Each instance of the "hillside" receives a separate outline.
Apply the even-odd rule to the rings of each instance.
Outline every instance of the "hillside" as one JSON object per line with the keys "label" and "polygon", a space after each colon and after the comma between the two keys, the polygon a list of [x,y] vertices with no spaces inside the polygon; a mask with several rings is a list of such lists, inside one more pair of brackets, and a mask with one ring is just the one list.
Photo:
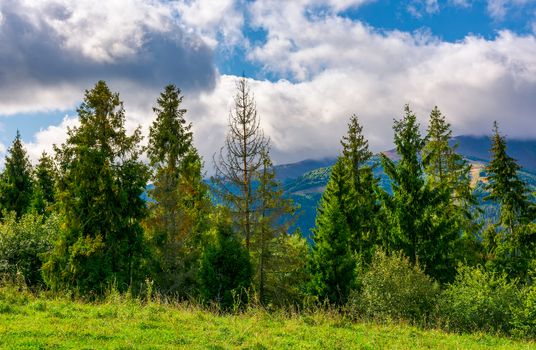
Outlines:
{"label": "hillside", "polygon": [[18,292],[2,291],[0,299],[0,348],[7,349],[215,349],[458,349],[530,349],[534,343],[518,341],[481,334],[467,335],[450,334],[436,330],[424,330],[400,324],[384,325],[350,321],[339,314],[322,311],[289,315],[269,312],[254,308],[239,314],[220,314],[203,310],[197,307],[185,304],[168,305],[157,302],[146,303],[114,295],[100,303],[86,303],[60,299],[48,299]]}
{"label": "hillside", "polygon": [[[317,206],[329,178],[331,167],[335,162],[336,158],[326,158],[315,162],[311,160],[290,164],[276,166],[276,173],[284,184],[286,195],[300,205],[300,215],[297,219],[294,228],[300,228],[303,235],[309,237],[311,230],[314,226]],[[484,212],[484,219],[494,217],[497,213],[496,207],[483,201],[487,194],[484,188],[486,177],[485,167],[489,158],[490,139],[486,137],[459,136],[454,139],[458,144],[458,151],[471,165],[472,186]],[[518,160],[523,169],[520,173],[522,179],[527,182],[532,190],[536,189],[536,141],[508,140],[508,151],[511,156]],[[370,164],[375,164],[374,173],[383,188],[389,190],[389,179],[384,173],[381,167],[379,156],[374,156]],[[397,160],[397,156],[394,150],[382,152],[392,159]],[[315,169],[307,170],[315,164],[323,165]],[[289,174],[293,176],[301,174],[293,178]]]}

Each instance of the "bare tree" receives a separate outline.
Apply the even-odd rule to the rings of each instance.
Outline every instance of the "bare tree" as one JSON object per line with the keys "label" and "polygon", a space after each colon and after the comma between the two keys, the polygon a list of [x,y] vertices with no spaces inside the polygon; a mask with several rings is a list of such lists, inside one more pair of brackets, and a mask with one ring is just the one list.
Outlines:
{"label": "bare tree", "polygon": [[234,219],[245,236],[246,248],[250,249],[251,238],[253,230],[252,225],[252,217],[255,211],[254,204],[256,195],[252,188],[252,184],[255,174],[262,164],[262,151],[267,148],[269,141],[264,136],[257,113],[255,101],[245,78],[241,78],[237,83],[237,90],[234,100],[234,106],[229,115],[229,127],[224,146],[220,150],[218,160],[214,156],[214,161],[216,173],[213,179],[215,186],[216,193],[230,207],[234,214]]}

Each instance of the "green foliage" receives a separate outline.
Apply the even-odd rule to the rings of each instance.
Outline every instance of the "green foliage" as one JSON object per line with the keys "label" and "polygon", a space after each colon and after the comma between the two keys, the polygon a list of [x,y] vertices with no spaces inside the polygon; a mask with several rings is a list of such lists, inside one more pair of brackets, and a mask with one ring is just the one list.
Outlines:
{"label": "green foliage", "polygon": [[285,233],[273,238],[270,243],[272,248],[270,258],[271,265],[267,271],[265,283],[265,294],[269,303],[276,306],[302,305],[305,295],[306,287],[309,277],[307,269],[307,256],[309,248],[307,241],[302,236],[298,230],[291,235]]}
{"label": "green foliage", "polygon": [[520,168],[516,161],[507,154],[506,150],[507,146],[505,137],[499,134],[497,123],[495,121],[492,139],[492,146],[491,150],[492,156],[491,160],[487,168],[488,176],[488,182],[487,189],[490,193],[486,200],[497,201],[500,205],[500,224],[512,235],[517,225],[522,224],[527,218],[529,205],[527,185],[519,178],[518,172]]}
{"label": "green foliage", "polygon": [[353,197],[348,196],[349,188],[349,177],[344,158],[339,158],[332,171],[330,179],[321,200],[318,210],[314,232],[314,244],[310,255],[309,266],[311,275],[310,292],[321,299],[340,305],[345,303],[354,283],[356,262],[350,249],[350,230],[345,213],[343,209],[347,207],[347,200]]}
{"label": "green foliage", "polygon": [[455,281],[446,288],[440,299],[440,314],[447,329],[462,332],[487,331],[499,331],[507,333],[512,327],[513,314],[512,309],[518,305],[519,301],[518,290],[514,282],[510,282],[505,274],[499,274],[488,271],[481,267],[474,267],[460,266]]}
{"label": "green foliage", "polygon": [[52,249],[54,240],[57,236],[60,229],[60,223],[58,217],[54,215],[44,219],[41,215],[31,213],[25,214],[17,220],[15,212],[6,213],[0,223],[0,274],[13,280],[17,280],[17,275],[20,274],[24,280],[25,284],[30,287],[37,287],[42,285],[41,269],[44,255]]}
{"label": "green foliage", "polygon": [[427,184],[430,188],[429,192],[435,192],[439,197],[440,201],[436,201],[432,219],[436,238],[435,245],[437,249],[436,253],[427,269],[430,274],[442,282],[453,282],[457,259],[466,262],[471,260],[471,250],[467,251],[468,256],[464,256],[465,251],[459,251],[455,249],[476,242],[475,238],[479,229],[474,216],[478,211],[474,209],[477,203],[472,191],[470,174],[471,166],[456,151],[457,145],[451,146],[452,134],[449,124],[436,106],[431,112],[427,135],[422,151],[422,159]]}
{"label": "green foliage", "polygon": [[522,277],[526,275],[529,261],[533,258],[536,241],[536,231],[533,224],[529,224],[534,215],[526,184],[520,177],[518,173],[520,167],[515,160],[506,153],[506,139],[499,134],[497,123],[495,121],[491,147],[492,158],[487,168],[488,176],[488,183],[486,188],[490,193],[486,200],[498,203],[500,207],[499,221],[491,226],[488,230],[488,236],[486,248],[490,258],[489,266],[498,271],[507,271],[511,277]]}
{"label": "green foliage", "polygon": [[16,137],[8,151],[5,161],[5,168],[1,176],[0,191],[0,206],[3,211],[15,211],[17,216],[20,217],[29,210],[33,194],[32,168],[22,142],[19,130]]}
{"label": "green foliage", "polygon": [[452,250],[452,243],[457,237],[457,232],[451,228],[453,218],[442,214],[444,203],[448,203],[451,193],[443,188],[428,186],[424,174],[424,165],[422,161],[422,151],[426,141],[421,136],[415,115],[406,104],[404,118],[394,121],[395,143],[400,160],[396,163],[383,154],[381,160],[386,173],[391,180],[392,196],[384,191],[378,191],[382,206],[381,219],[382,242],[384,247],[391,251],[402,250],[412,263],[419,263],[429,275],[438,280],[448,279],[452,269],[449,254]]}
{"label": "green foliage", "polygon": [[148,153],[153,170],[153,178],[154,188],[149,191],[149,195],[156,202],[150,203],[150,214],[145,223],[146,235],[150,243],[154,261],[153,277],[160,292],[164,294],[177,294],[182,297],[194,294],[196,290],[198,262],[201,251],[201,239],[208,226],[207,218],[210,207],[207,189],[202,177],[202,161],[193,145],[191,127],[184,118],[186,110],[180,108],[183,99],[178,88],[172,85],[168,85],[157,100],[157,105],[154,109],[157,118],[150,127]]}
{"label": "green foliage", "polygon": [[143,232],[139,222],[146,216],[146,207],[141,195],[144,191],[148,178],[147,168],[139,159],[141,134],[138,128],[131,137],[126,135],[124,109],[117,93],[111,93],[104,81],[99,81],[92,90],[86,91],[84,101],[78,109],[80,126],[69,130],[66,143],[56,149],[59,168],[58,195],[64,228],[43,268],[46,283],[54,290],[66,289],[85,294],[101,294],[107,286],[115,283],[119,290],[126,290],[129,286],[136,287],[142,278]]}
{"label": "green foliage", "polygon": [[363,134],[363,128],[359,123],[357,117],[353,115],[348,126],[348,131],[341,141],[343,148],[343,157],[346,161],[344,164],[348,166],[349,178],[349,185],[350,189],[347,194],[348,196],[344,208],[342,208],[346,215],[351,234],[350,242],[349,242],[351,249],[359,255],[365,262],[369,262],[372,257],[374,247],[377,242],[377,224],[376,219],[379,208],[374,190],[377,186],[377,180],[373,175],[373,169],[370,165],[372,154],[368,148],[368,143]]}
{"label": "green foliage", "polygon": [[384,252],[380,250],[374,256],[369,270],[364,273],[361,283],[362,293],[354,295],[352,303],[356,308],[364,310],[366,315],[376,320],[403,320],[411,322],[418,322],[427,320],[433,312],[439,291],[439,285],[426,275],[418,265],[414,265],[400,252],[396,252],[389,256]]}
{"label": "green foliage", "polygon": [[229,217],[228,213],[223,210],[218,210],[215,217],[213,227],[211,231],[211,239],[205,247],[202,255],[199,273],[200,291],[203,298],[207,301],[212,301],[216,302],[224,309],[229,309],[247,302],[247,291],[251,285],[252,273],[253,273],[248,251],[242,245],[240,236],[234,232]]}
{"label": "green foliage", "polygon": [[531,284],[523,287],[520,292],[520,304],[513,304],[513,317],[512,324],[514,328],[512,333],[520,336],[535,339],[536,337],[536,284]]}
{"label": "green foliage", "polygon": [[[293,290],[293,286],[289,286],[284,280],[294,278],[290,276],[293,272],[300,273],[300,267],[306,260],[298,263],[294,256],[287,255],[295,252],[290,244],[288,231],[296,211],[296,208],[291,200],[283,197],[283,190],[281,184],[276,180],[272,162],[269,155],[269,150],[265,148],[262,152],[263,163],[257,176],[259,181],[256,191],[258,200],[255,204],[255,229],[252,239],[250,251],[254,268],[254,286],[260,302],[265,305],[275,301],[279,303],[286,299],[294,299],[290,296],[276,301],[276,290],[281,298],[283,285]],[[274,275],[282,274],[281,278],[274,277]],[[296,294],[290,291],[289,295]],[[286,255],[286,260],[282,258]]]}
{"label": "green foliage", "polygon": [[32,201],[32,207],[37,213],[44,214],[48,213],[50,211],[50,207],[55,201],[55,185],[57,176],[54,165],[53,159],[45,152],[43,152],[37,165],[34,170],[34,176],[35,180],[34,187],[34,195]]}

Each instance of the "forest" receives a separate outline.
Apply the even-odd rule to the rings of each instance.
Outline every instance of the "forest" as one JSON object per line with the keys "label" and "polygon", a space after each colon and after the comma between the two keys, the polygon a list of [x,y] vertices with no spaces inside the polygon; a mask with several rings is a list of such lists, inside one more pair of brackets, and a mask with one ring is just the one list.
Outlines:
{"label": "forest", "polygon": [[[298,205],[285,195],[270,156],[270,139],[265,136],[248,79],[237,80],[233,106],[229,114],[226,141],[212,159],[202,159],[195,146],[193,132],[179,87],[167,85],[153,105],[154,118],[145,143],[140,128],[129,134],[125,128],[126,113],[120,96],[101,81],[86,92],[77,110],[79,125],[69,129],[65,143],[54,147],[54,154],[43,153],[35,167],[30,161],[19,132],[8,150],[0,180],[0,272],[4,286],[89,302],[101,301],[112,293],[146,299],[156,298],[196,304],[222,314],[239,312],[253,306],[271,313],[293,310],[327,309],[345,315],[352,323],[361,320],[408,323],[420,327],[432,327],[451,332],[482,332],[529,339],[536,338],[536,202],[528,184],[519,176],[520,166],[508,153],[507,141],[496,122],[492,126],[491,160],[486,166],[485,201],[498,208],[495,217],[485,216],[474,192],[470,164],[458,153],[447,117],[436,106],[430,113],[424,135],[414,112],[406,104],[392,126],[397,157],[379,154],[380,164],[370,163],[373,156],[357,115],[349,116],[347,132],[340,141],[340,152],[320,201],[310,240],[294,224],[301,213]],[[381,167],[390,181],[388,187],[380,185],[374,168]],[[205,175],[208,166],[216,170],[210,178]]]}

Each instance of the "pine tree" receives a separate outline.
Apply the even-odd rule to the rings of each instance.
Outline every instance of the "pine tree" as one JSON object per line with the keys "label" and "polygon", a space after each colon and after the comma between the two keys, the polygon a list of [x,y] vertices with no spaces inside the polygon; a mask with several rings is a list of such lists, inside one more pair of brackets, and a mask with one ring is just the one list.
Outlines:
{"label": "pine tree", "polygon": [[289,237],[288,230],[292,222],[291,219],[296,210],[291,199],[283,198],[283,189],[281,185],[275,178],[275,172],[269,154],[269,150],[267,147],[261,154],[263,162],[258,177],[258,200],[255,204],[256,210],[256,231],[252,240],[252,255],[254,260],[255,274],[255,284],[259,299],[261,303],[266,303],[274,298],[274,290],[282,287],[275,285],[275,279],[271,278],[273,274],[278,274],[284,267],[280,265],[281,261],[277,259],[278,253],[287,247],[286,241]]}
{"label": "pine tree", "polygon": [[140,223],[146,214],[146,205],[141,196],[145,189],[148,178],[147,167],[139,160],[141,135],[139,127],[131,136],[126,135],[124,110],[118,94],[111,92],[104,81],[99,81],[92,90],[86,91],[84,100],[78,110],[80,125],[69,130],[66,143],[56,150],[59,168],[58,197],[64,229],[43,267],[46,283],[54,290],[69,289],[85,295],[100,294],[113,283],[121,291],[130,287],[135,288],[142,277],[143,232]]}
{"label": "pine tree", "polygon": [[379,191],[384,219],[381,227],[383,244],[391,251],[402,250],[414,265],[417,262],[424,267],[426,272],[435,278],[440,278],[441,274],[434,269],[443,253],[444,255],[441,237],[443,233],[441,223],[436,221],[438,206],[445,201],[445,192],[437,191],[426,185],[421,155],[425,142],[421,136],[415,115],[406,104],[404,118],[394,121],[395,143],[397,152],[400,158],[398,162],[393,161],[382,154],[382,164],[386,173],[391,180],[392,196],[384,191]]}
{"label": "pine tree", "polygon": [[197,272],[201,235],[208,228],[206,219],[209,208],[209,200],[202,176],[202,161],[193,144],[193,137],[190,124],[183,118],[187,110],[180,108],[183,99],[180,89],[168,84],[157,100],[157,107],[153,108],[156,118],[150,129],[149,137],[148,154],[153,171],[154,188],[149,191],[149,196],[156,201],[149,206],[151,214],[145,224],[154,252],[157,268],[155,277],[160,291],[166,293],[191,294],[196,287]]}
{"label": "pine tree", "polygon": [[486,189],[490,194],[484,199],[499,204],[499,219],[496,225],[490,227],[494,247],[488,247],[489,252],[493,257],[492,265],[498,269],[505,270],[512,276],[522,276],[526,273],[528,262],[533,254],[534,236],[527,225],[532,220],[531,209],[531,203],[527,186],[518,174],[520,167],[515,160],[507,154],[507,145],[505,137],[499,134],[497,122],[494,122],[490,162],[487,168],[488,178]]}
{"label": "pine tree", "polygon": [[499,133],[497,122],[494,122],[491,153],[492,155],[491,160],[487,168],[488,176],[488,183],[486,188],[490,193],[486,199],[499,203],[500,207],[500,214],[499,223],[507,230],[508,234],[513,235],[517,225],[526,221],[529,207],[528,192],[526,185],[519,177],[518,172],[521,168],[514,159],[507,154],[506,150],[507,146],[505,137],[501,136]]}
{"label": "pine tree", "polygon": [[5,160],[5,168],[2,174],[0,200],[1,209],[7,211],[14,211],[18,219],[29,210],[33,194],[32,167],[29,161],[28,156],[24,147],[18,130],[16,136],[9,150]]}
{"label": "pine tree", "polygon": [[260,122],[252,94],[245,78],[241,78],[237,84],[237,93],[234,99],[234,109],[229,116],[229,130],[225,141],[225,145],[220,151],[218,161],[214,160],[216,173],[213,179],[216,193],[232,210],[235,222],[244,236],[246,248],[250,249],[253,233],[255,229],[252,224],[252,219],[255,213],[254,203],[257,199],[252,185],[255,175],[262,164],[261,151],[267,147],[267,142],[260,127]]}
{"label": "pine tree", "polygon": [[35,185],[34,194],[32,202],[32,208],[40,214],[45,214],[50,206],[55,202],[55,193],[56,173],[53,160],[46,152],[43,152],[34,171]]}
{"label": "pine tree", "polygon": [[240,237],[234,232],[227,213],[221,207],[216,213],[212,230],[212,240],[205,247],[202,255],[199,275],[201,294],[206,301],[216,301],[223,309],[228,309],[241,303],[246,302],[246,291],[251,286],[252,270],[249,254],[247,250],[242,245]]}
{"label": "pine tree", "polygon": [[349,165],[350,181],[350,185],[353,190],[348,193],[354,197],[348,199],[349,207],[341,209],[345,212],[352,236],[350,243],[352,249],[358,253],[368,263],[372,257],[372,253],[373,247],[376,242],[376,216],[379,209],[376,200],[376,196],[374,190],[377,185],[377,181],[373,175],[373,168],[371,164],[372,152],[369,152],[368,143],[363,134],[363,127],[359,124],[357,116],[353,115],[348,126],[348,131],[341,141],[343,148],[343,157],[348,161],[345,163]]}
{"label": "pine tree", "polygon": [[474,220],[476,200],[473,195],[470,183],[470,172],[471,166],[456,151],[457,145],[451,146],[452,138],[452,132],[449,124],[436,105],[430,114],[429,125],[422,153],[422,159],[427,184],[430,189],[440,195],[442,202],[436,204],[434,212],[434,226],[438,240],[433,243],[437,248],[438,252],[429,269],[433,270],[432,274],[442,282],[451,282],[455,276],[456,268],[455,255],[463,256],[462,252],[457,252],[459,247],[475,241],[478,228]]}
{"label": "pine tree", "polygon": [[334,166],[328,183],[319,205],[314,232],[314,243],[309,262],[309,267],[311,274],[310,290],[312,294],[317,296],[322,300],[327,300],[331,303],[341,305],[346,302],[351,289],[354,283],[356,262],[349,247],[350,239],[350,229],[343,208],[347,207],[348,198],[353,198],[347,194],[351,189],[349,185],[350,181],[346,159],[341,157]]}

